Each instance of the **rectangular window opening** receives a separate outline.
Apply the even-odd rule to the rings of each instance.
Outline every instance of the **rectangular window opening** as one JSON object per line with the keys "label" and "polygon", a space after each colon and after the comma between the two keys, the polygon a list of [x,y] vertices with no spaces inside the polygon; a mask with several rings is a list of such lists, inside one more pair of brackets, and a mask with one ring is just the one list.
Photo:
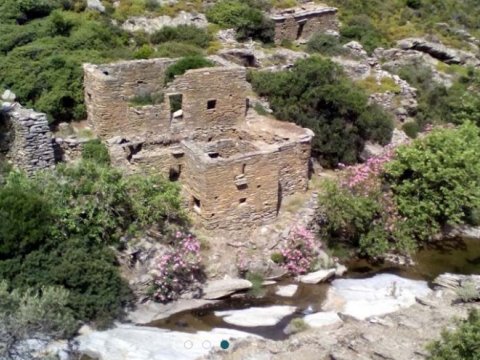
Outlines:
{"label": "rectangular window opening", "polygon": [[241,198],[239,201],[240,204],[245,204],[247,200],[247,198]]}
{"label": "rectangular window opening", "polygon": [[298,25],[297,34],[296,39],[298,40],[302,37],[304,28],[306,22],[304,20],[303,22],[299,22]]}
{"label": "rectangular window opening", "polygon": [[170,109],[171,119],[182,119],[183,117],[183,95],[181,94],[174,94],[169,96]]}
{"label": "rectangular window opening", "polygon": [[217,100],[213,99],[215,100],[208,100],[207,103],[207,110],[211,110],[216,108],[216,104]]}
{"label": "rectangular window opening", "polygon": [[211,158],[218,158],[220,156],[218,152],[211,152],[207,154],[209,155],[208,156]]}
{"label": "rectangular window opening", "polygon": [[193,197],[193,207],[194,211],[198,212],[199,214],[201,211],[201,203],[199,199],[195,197]]}

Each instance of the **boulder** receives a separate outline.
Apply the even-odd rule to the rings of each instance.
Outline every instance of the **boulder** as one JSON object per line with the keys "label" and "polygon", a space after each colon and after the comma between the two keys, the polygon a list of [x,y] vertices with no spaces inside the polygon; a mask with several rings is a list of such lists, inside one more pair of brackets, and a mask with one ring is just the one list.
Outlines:
{"label": "boulder", "polygon": [[244,279],[238,279],[228,278],[230,279],[215,280],[209,281],[203,289],[203,298],[209,300],[213,300],[222,298],[232,294],[238,291],[247,290],[251,288],[253,284],[249,281]]}
{"label": "boulder", "polygon": [[210,331],[201,331],[194,333],[179,332],[149,327],[139,327],[131,325],[121,324],[112,329],[105,331],[95,331],[76,338],[79,353],[100,360],[189,360],[199,358],[208,354],[211,349],[220,349],[219,343],[223,340],[245,338],[249,337],[258,338],[260,337],[247,333],[229,329],[214,329]]}
{"label": "boulder", "polygon": [[281,286],[279,286],[275,294],[279,296],[286,297],[293,297],[295,294],[298,288],[298,285],[292,284],[291,285]]}
{"label": "boulder", "polygon": [[421,297],[429,295],[431,291],[426,281],[419,281],[407,279],[391,274],[381,274],[365,279],[342,279],[334,280],[327,293],[327,297],[322,305],[322,309],[326,311],[335,311],[362,320],[372,316],[384,315],[412,305],[416,303],[416,297]]}
{"label": "boulder", "polygon": [[274,326],[280,322],[283,318],[292,314],[296,311],[296,306],[286,306],[276,305],[278,306],[262,307],[255,307],[239,310],[216,311],[214,316],[222,317],[224,322],[237,326],[248,327],[270,326]]}
{"label": "boulder", "polygon": [[100,0],[87,0],[87,8],[93,10],[95,10],[102,13],[105,12],[105,7]]}
{"label": "boulder", "polygon": [[321,282],[323,282],[329,279],[334,276],[335,276],[336,269],[323,269],[318,271],[310,273],[300,277],[300,282],[308,284],[317,284]]}
{"label": "boulder", "polygon": [[16,97],[15,93],[14,93],[10,90],[5,90],[2,95],[1,98],[4,102],[9,102],[11,103],[15,101]]}
{"label": "boulder", "polygon": [[475,284],[475,287],[480,290],[480,275],[464,275],[458,274],[446,273],[439,276],[433,280],[433,284],[442,287],[453,290],[455,290],[461,287],[466,283],[471,283]]}
{"label": "boulder", "polygon": [[371,141],[367,141],[365,144],[364,148],[360,155],[360,159],[363,161],[366,161],[371,158],[374,157],[380,156],[384,151],[384,147],[379,144],[370,142]]}
{"label": "boulder", "polygon": [[323,327],[338,324],[343,322],[336,312],[319,312],[314,314],[306,315],[304,318],[305,323],[312,328],[319,328]]}
{"label": "boulder", "polygon": [[448,64],[462,64],[473,65],[475,66],[480,64],[480,60],[472,53],[456,49],[446,47],[446,46],[440,43],[432,42],[422,38],[408,38],[399,41],[397,44],[400,49],[407,50],[415,50],[429,54],[430,56]]}
{"label": "boulder", "polygon": [[167,318],[177,313],[185,311],[199,308],[217,303],[215,300],[195,299],[180,299],[180,300],[165,304],[149,301],[145,303],[137,305],[136,309],[133,311],[128,313],[127,319],[136,324],[147,324],[159,320]]}
{"label": "boulder", "polygon": [[351,41],[343,45],[343,48],[347,50],[355,57],[362,58],[366,58],[368,55],[361,44],[359,42],[355,41]]}

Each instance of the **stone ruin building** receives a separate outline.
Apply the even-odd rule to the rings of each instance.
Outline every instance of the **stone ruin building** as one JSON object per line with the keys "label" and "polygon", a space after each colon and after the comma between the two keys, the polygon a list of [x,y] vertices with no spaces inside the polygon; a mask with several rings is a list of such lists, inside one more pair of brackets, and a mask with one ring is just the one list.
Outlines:
{"label": "stone ruin building", "polygon": [[52,142],[52,136],[50,131],[46,114],[36,112],[30,109],[26,109],[16,102],[3,102],[0,111],[0,159],[4,158],[15,166],[31,174],[37,171],[53,167],[55,164],[54,150]]}
{"label": "stone ruin building", "polygon": [[[208,229],[237,230],[274,219],[278,212],[283,197],[307,189],[311,146],[313,133],[294,124],[260,116],[250,109],[248,96],[251,91],[247,81],[245,67],[219,66],[190,70],[165,85],[165,70],[177,60],[169,59],[152,59],[121,62],[104,65],[84,64],[85,95],[89,125],[96,134],[108,144],[113,164],[127,172],[161,173],[172,181],[179,180],[182,184],[186,203],[196,221]],[[134,103],[140,95],[159,99],[156,104],[139,106]]]}
{"label": "stone ruin building", "polygon": [[339,26],[337,18],[337,8],[317,4],[309,2],[297,7],[275,11],[269,16],[275,22],[275,42],[281,44],[282,40],[295,41],[308,41],[313,34],[320,32],[338,32]]}

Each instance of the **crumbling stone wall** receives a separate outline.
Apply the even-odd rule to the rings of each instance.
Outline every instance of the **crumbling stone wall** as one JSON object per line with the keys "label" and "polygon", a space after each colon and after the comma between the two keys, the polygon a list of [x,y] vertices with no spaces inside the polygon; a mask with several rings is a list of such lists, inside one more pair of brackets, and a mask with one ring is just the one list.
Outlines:
{"label": "crumbling stone wall", "polygon": [[[84,65],[85,98],[87,109],[89,125],[100,137],[107,139],[117,136],[134,136],[151,139],[161,133],[169,133],[176,134],[213,126],[233,126],[241,122],[245,117],[248,86],[245,80],[246,70],[241,67],[218,67],[189,70],[184,75],[176,77],[170,84],[165,85],[165,70],[177,60],[167,59],[156,59],[114,63],[110,65]],[[160,104],[141,106],[134,105],[131,100],[136,97],[149,94],[162,94],[163,100]],[[174,96],[181,96],[181,113],[177,116],[173,116],[172,103]]]}
{"label": "crumbling stone wall", "polygon": [[48,124],[47,116],[45,114],[36,112],[32,110],[23,108],[20,104],[14,104],[9,110],[2,113],[1,115],[4,121],[9,124],[8,126],[10,130],[9,139],[9,148],[6,154],[6,158],[11,161],[13,165],[31,174],[36,171],[53,167],[55,164],[55,160],[52,142],[52,136]]}
{"label": "crumbling stone wall", "polygon": [[130,101],[137,96],[163,92],[165,80],[165,69],[176,61],[172,59],[154,59],[149,60],[126,61],[105,65],[84,64],[84,73],[85,102],[87,109],[89,126],[95,131],[98,136],[105,138],[127,134],[144,135],[148,130],[148,122],[130,121],[129,112]]}
{"label": "crumbling stone wall", "polygon": [[[308,164],[313,133],[296,125],[263,117],[261,121],[256,114],[249,118],[248,96],[249,86],[246,80],[246,68],[235,66],[206,68],[190,70],[164,86],[164,69],[174,61],[161,59],[99,66],[85,65],[85,77],[89,120],[97,134],[107,142],[113,165],[122,168],[125,173],[150,173],[161,174],[173,181],[181,181],[185,198],[185,204],[197,220],[208,229],[236,230],[275,219],[282,197],[307,189],[308,179]],[[163,101],[157,105],[135,106],[129,101],[140,84],[144,91],[151,91],[163,94]],[[137,83],[138,73],[143,71],[149,74],[141,77],[141,84]],[[155,68],[153,73],[147,64]],[[109,106],[109,96],[112,100]]]}
{"label": "crumbling stone wall", "polygon": [[278,199],[279,169],[277,163],[279,153],[275,151],[268,153],[258,149],[254,152],[243,153],[240,149],[238,153],[227,158],[211,158],[205,151],[208,146],[201,148],[195,143],[189,142],[185,144],[186,148],[185,163],[186,161],[185,188],[186,192],[189,196],[189,204],[193,214],[207,229],[237,230],[274,219],[277,213]]}
{"label": "crumbling stone wall", "polygon": [[322,7],[312,5],[302,7],[287,9],[271,15],[271,19],[275,22],[275,42],[280,43],[284,40],[292,41],[299,40],[309,40],[316,32],[338,31],[339,27],[337,16],[337,9],[332,7]]}

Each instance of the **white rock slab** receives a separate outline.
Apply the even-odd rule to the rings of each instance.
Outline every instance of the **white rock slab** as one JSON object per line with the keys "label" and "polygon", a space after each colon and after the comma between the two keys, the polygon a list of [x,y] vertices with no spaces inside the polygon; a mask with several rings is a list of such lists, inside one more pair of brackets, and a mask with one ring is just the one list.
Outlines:
{"label": "white rock slab", "polygon": [[427,282],[407,279],[391,274],[380,274],[373,277],[365,279],[342,279],[334,280],[327,294],[327,298],[321,308],[326,311],[336,311],[363,320],[371,316],[376,316],[394,312],[412,305],[416,302],[415,297],[420,296],[426,296],[432,292],[428,286]]}
{"label": "white rock slab", "polygon": [[294,313],[297,307],[293,306],[285,306],[277,305],[279,306],[263,307],[254,307],[241,310],[215,311],[215,315],[219,317],[223,317],[223,321],[233,325],[245,327],[273,326],[277,324],[285,317]]}
{"label": "white rock slab", "polygon": [[319,328],[336,324],[341,323],[342,321],[336,312],[318,312],[320,313],[316,313],[308,315],[304,317],[304,320],[306,324],[313,328]]}
{"label": "white rock slab", "polygon": [[203,289],[203,298],[208,300],[212,300],[219,299],[234,293],[238,291],[250,289],[252,287],[252,283],[250,281],[243,279],[238,279],[228,278],[230,279],[215,280],[207,282],[206,286]]}
{"label": "white rock slab", "polygon": [[336,269],[323,269],[325,270],[321,270],[314,272],[310,273],[300,277],[300,282],[308,284],[317,284],[319,283],[327,280],[335,275]]}
{"label": "white rock slab", "polygon": [[292,284],[290,285],[282,286],[278,286],[277,290],[275,294],[279,296],[286,297],[293,297],[296,292],[298,288],[298,285]]}
{"label": "white rock slab", "polygon": [[207,355],[212,348],[220,349],[220,341],[225,340],[238,339],[249,337],[260,338],[258,336],[247,333],[229,329],[215,329],[209,332],[203,331],[195,333],[184,333],[149,327],[142,327],[130,325],[119,325],[115,328],[105,331],[97,331],[76,338],[79,344],[79,352],[99,360],[192,360]]}

